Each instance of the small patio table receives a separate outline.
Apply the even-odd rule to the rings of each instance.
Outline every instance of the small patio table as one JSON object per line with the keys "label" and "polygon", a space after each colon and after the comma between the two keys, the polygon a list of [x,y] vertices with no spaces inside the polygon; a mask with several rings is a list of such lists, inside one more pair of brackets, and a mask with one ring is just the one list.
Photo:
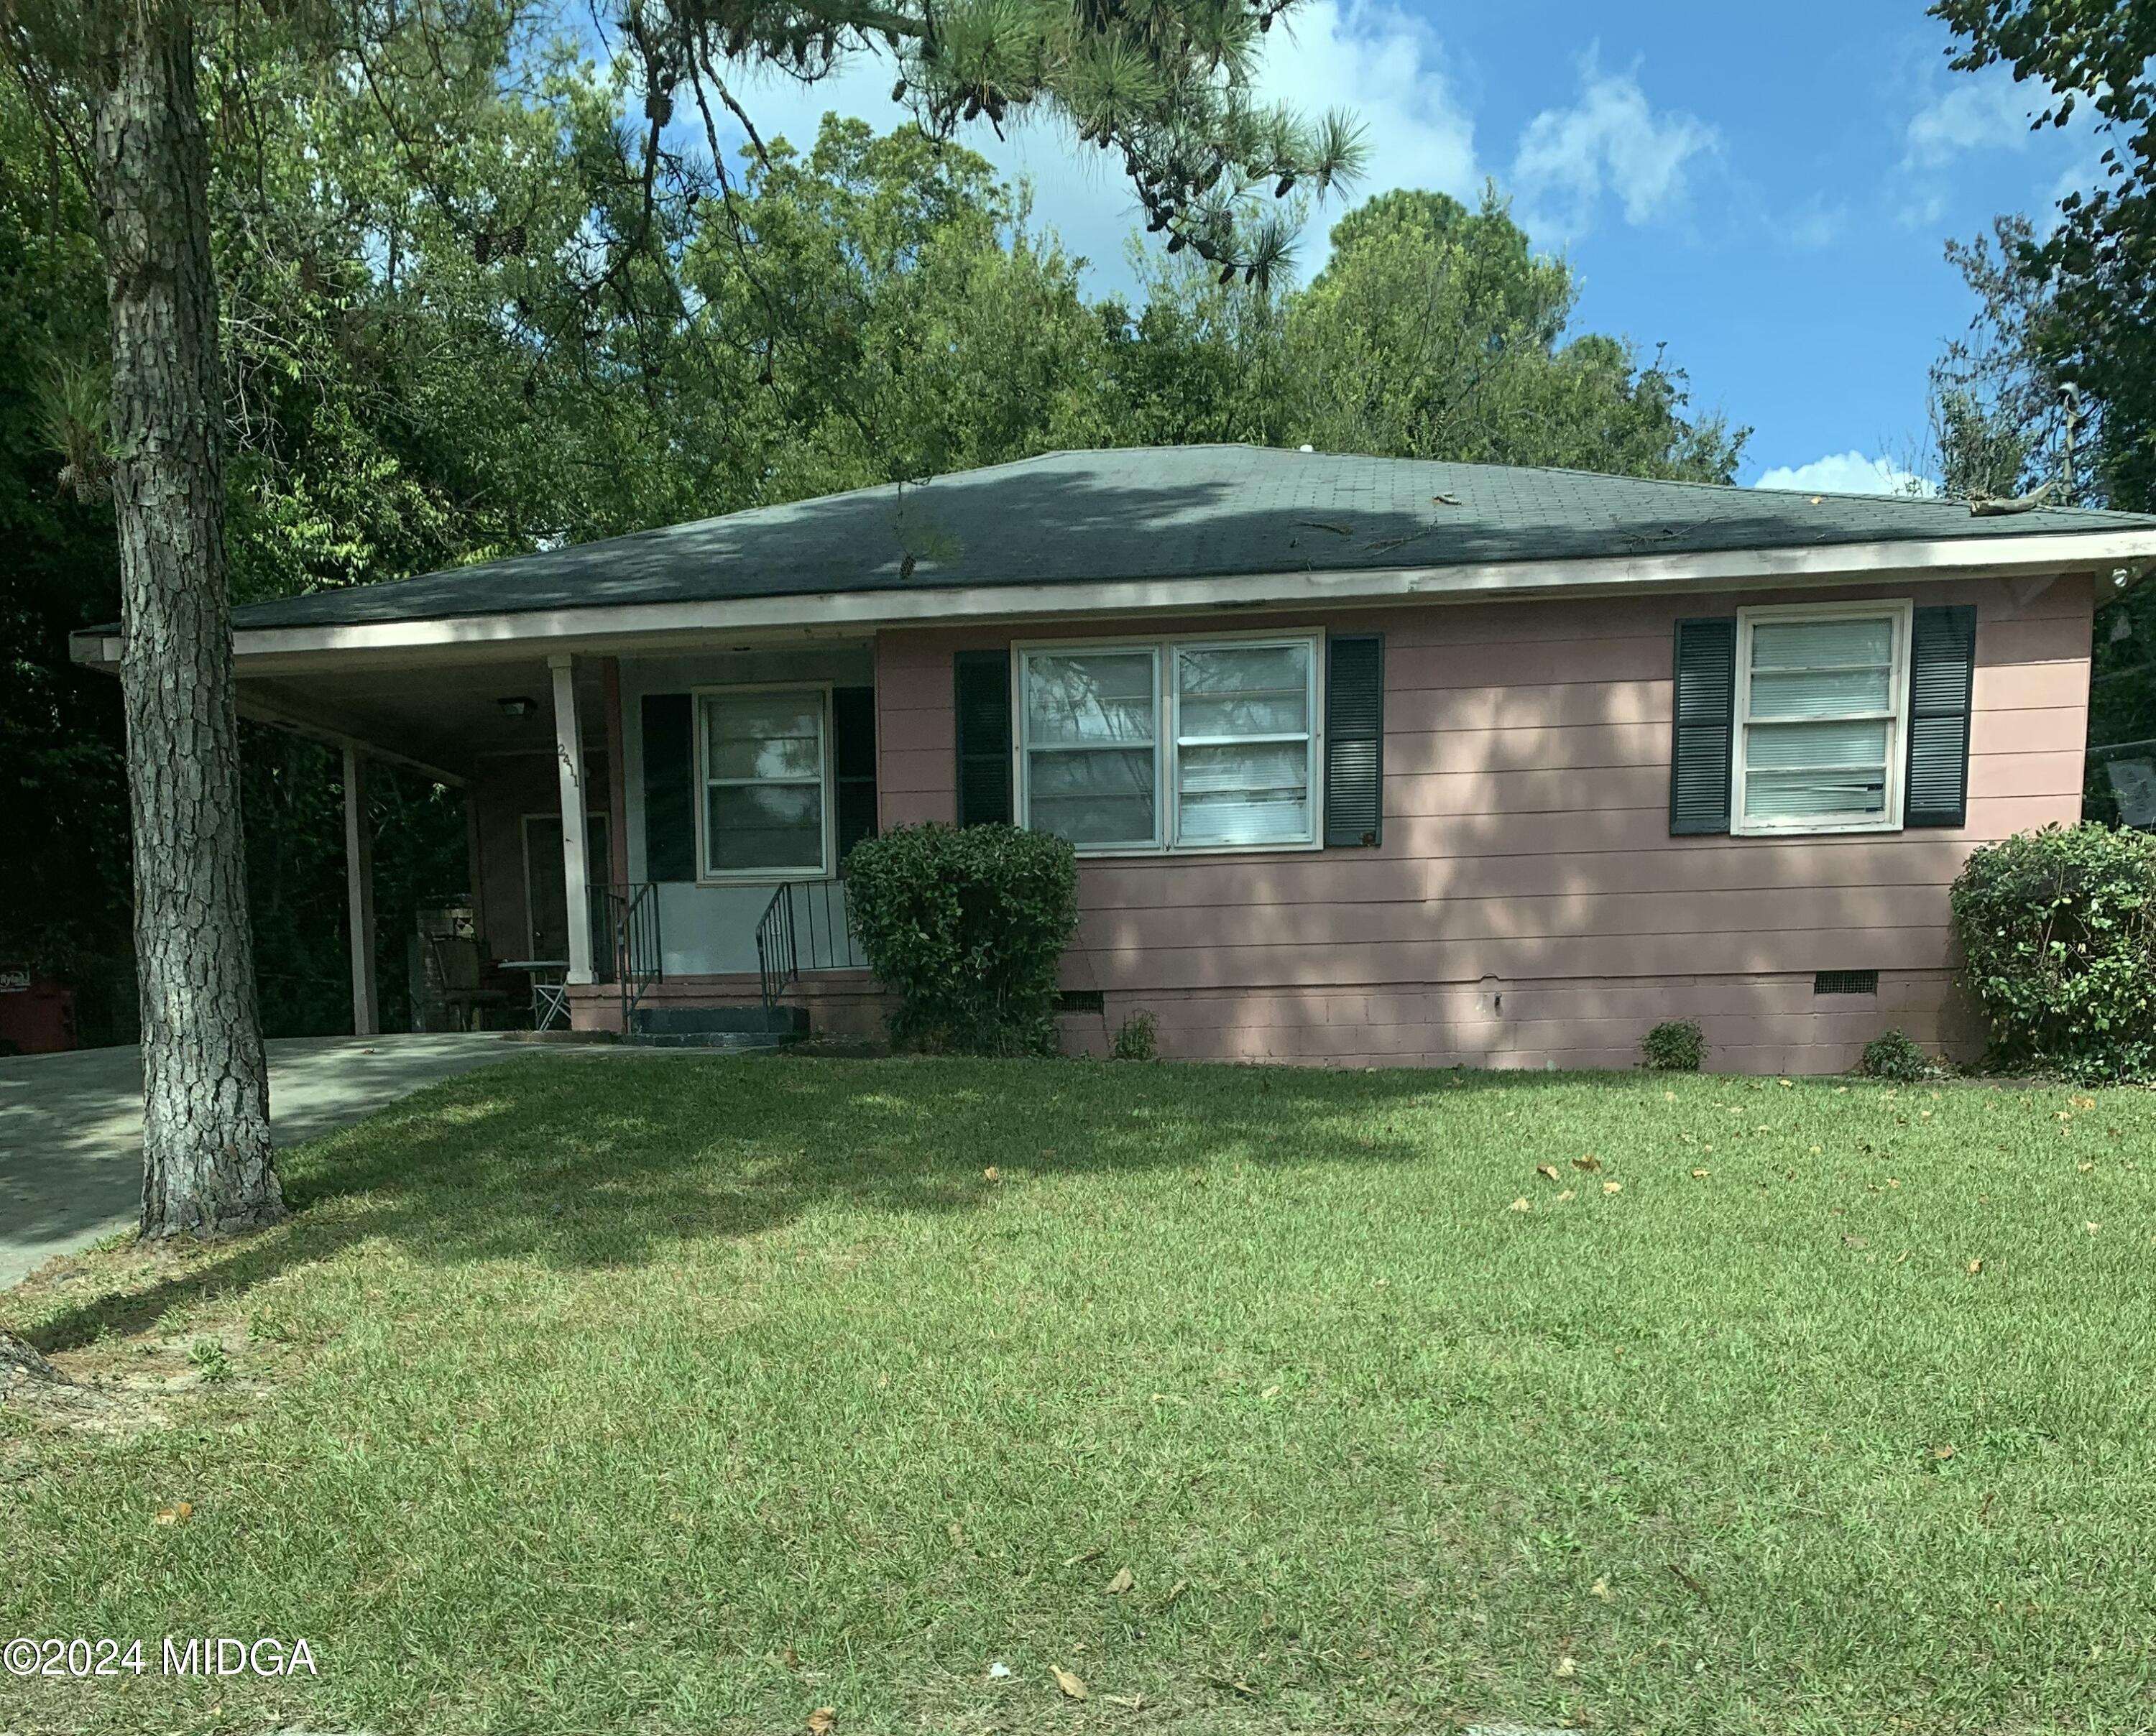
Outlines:
{"label": "small patio table", "polygon": [[569,1015],[565,984],[569,963],[564,960],[529,959],[501,961],[501,969],[527,973],[531,981],[534,1030],[542,1032],[569,1027]]}

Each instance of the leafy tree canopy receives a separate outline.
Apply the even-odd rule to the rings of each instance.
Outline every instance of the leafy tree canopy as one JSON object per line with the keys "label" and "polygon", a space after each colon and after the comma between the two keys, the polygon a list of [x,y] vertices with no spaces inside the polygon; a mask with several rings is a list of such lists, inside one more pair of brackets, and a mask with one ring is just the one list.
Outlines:
{"label": "leafy tree canopy", "polygon": [[1960,46],[1953,64],[1967,71],[2002,64],[2051,93],[2035,125],[2062,126],[2084,106],[2097,115],[2104,144],[2100,185],[2061,199],[2057,227],[2044,238],[2026,226],[2000,235],[2015,264],[2039,289],[2041,316],[2025,330],[2030,354],[2053,381],[2075,387],[2101,429],[2100,487],[2113,504],[2144,510],[2156,503],[2156,9],[2138,0],[1939,0],[1931,10],[1956,33]]}

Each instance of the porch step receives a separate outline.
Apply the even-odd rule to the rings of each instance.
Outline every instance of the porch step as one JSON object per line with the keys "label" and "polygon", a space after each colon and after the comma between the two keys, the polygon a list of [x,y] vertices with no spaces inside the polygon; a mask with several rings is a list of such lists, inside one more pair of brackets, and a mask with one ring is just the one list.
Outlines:
{"label": "porch step", "polygon": [[655,1006],[638,1009],[633,1016],[634,1027],[627,1040],[638,1044],[660,1047],[739,1049],[773,1047],[808,1037],[810,1022],[806,1008],[790,1006],[734,1006],[715,1007]]}
{"label": "porch step", "polygon": [[795,1035],[769,1032],[689,1032],[632,1035],[624,1040],[628,1045],[641,1047],[701,1050],[718,1052],[775,1052],[802,1039]]}

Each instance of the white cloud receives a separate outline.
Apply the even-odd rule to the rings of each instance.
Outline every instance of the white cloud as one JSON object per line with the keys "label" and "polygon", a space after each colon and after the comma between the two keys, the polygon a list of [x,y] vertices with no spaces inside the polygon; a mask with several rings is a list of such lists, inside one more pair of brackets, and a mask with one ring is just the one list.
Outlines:
{"label": "white cloud", "polygon": [[1634,73],[1604,73],[1597,52],[1591,49],[1580,64],[1580,97],[1573,106],[1538,113],[1522,132],[1512,175],[1531,228],[1573,235],[1588,228],[1605,192],[1620,201],[1626,223],[1640,227],[1680,207],[1687,195],[1693,162],[1720,150],[1717,131],[1687,111],[1655,111]]}
{"label": "white cloud", "polygon": [[[1958,186],[1955,171],[1961,159],[1975,153],[2025,153],[2037,138],[2030,125],[2045,98],[2041,87],[2018,85],[2004,69],[1992,69],[1976,74],[1949,73],[1943,86],[1934,80],[1927,86],[1931,94],[1905,125],[1903,152],[1895,174],[1902,220],[1918,227],[1935,226],[1947,216]],[[2063,135],[2076,141],[2085,134],[2084,124],[2079,113]]]}
{"label": "white cloud", "polygon": [[[1349,202],[1395,187],[1431,188],[1472,200],[1480,190],[1471,120],[1455,96],[1441,43],[1429,26],[1383,0],[1307,0],[1270,31],[1256,85],[1263,100],[1287,103],[1314,117],[1335,108],[1350,110],[1363,125],[1369,161],[1355,186],[1312,209],[1297,253],[1306,274],[1322,264],[1327,230]],[[1131,286],[1125,247],[1143,218],[1117,154],[1078,146],[1070,128],[1050,120],[1006,120],[1004,140],[984,121],[960,130],[958,141],[990,160],[1004,176],[1033,182],[1034,223],[1056,231],[1067,248],[1091,262],[1091,287],[1096,293]],[[907,111],[890,100],[896,70],[882,54],[863,53],[814,86],[769,73],[745,77],[737,93],[766,139],[780,133],[805,149],[826,110],[859,117],[881,131],[901,122]]]}
{"label": "white cloud", "polygon": [[[1264,100],[1284,102],[1313,116],[1334,109],[1347,109],[1361,123],[1368,159],[1363,175],[1345,197],[1356,202],[1397,187],[1440,191],[1471,202],[1479,197],[1482,176],[1476,164],[1471,120],[1454,94],[1440,39],[1425,23],[1379,0],[1313,0],[1286,16],[1274,32],[1257,85]],[[1322,262],[1324,231],[1343,207],[1337,201],[1314,213],[1302,252],[1310,269]]]}
{"label": "white cloud", "polygon": [[1888,459],[1869,458],[1855,449],[1839,454],[1831,454],[1801,465],[1778,467],[1766,471],[1752,486],[1759,489],[1815,493],[1932,496],[1937,490],[1931,481],[1892,464]]}
{"label": "white cloud", "polygon": [[1806,205],[1781,220],[1777,233],[1783,246],[1791,252],[1816,252],[1838,244],[1847,233],[1850,214],[1846,204],[1838,202],[1830,203],[1823,196],[1815,194]]}
{"label": "white cloud", "polygon": [[1904,166],[1926,170],[1942,169],[1964,152],[1992,149],[2022,150],[2030,144],[2034,114],[2030,93],[2002,74],[1953,74],[1954,82],[1914,115],[1906,128]]}

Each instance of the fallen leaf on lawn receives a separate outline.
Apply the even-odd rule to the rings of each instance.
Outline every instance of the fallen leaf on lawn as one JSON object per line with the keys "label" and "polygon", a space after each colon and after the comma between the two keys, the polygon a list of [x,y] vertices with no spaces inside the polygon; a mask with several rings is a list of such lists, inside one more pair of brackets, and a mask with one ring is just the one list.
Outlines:
{"label": "fallen leaf on lawn", "polygon": [[1188,1580],[1178,1579],[1162,1600],[1158,1607],[1164,1610],[1179,1600],[1188,1590]]}
{"label": "fallen leaf on lawn", "polygon": [[1592,1595],[1603,1600],[1609,1600],[1614,1595],[1606,1578],[1598,1578],[1590,1589]]}
{"label": "fallen leaf on lawn", "polygon": [[808,1717],[805,1726],[811,1736],[828,1736],[835,1728],[837,1722],[835,1709],[829,1706],[815,1708]]}
{"label": "fallen leaf on lawn", "polygon": [[1135,1580],[1130,1569],[1126,1566],[1118,1570],[1106,1585],[1104,1590],[1110,1595],[1119,1595],[1127,1593],[1134,1588]]}
{"label": "fallen leaf on lawn", "polygon": [[1712,1172],[1707,1169],[1702,1168],[1693,1170],[1691,1173],[1693,1179],[1707,1179]]}
{"label": "fallen leaf on lawn", "polygon": [[1810,1155],[1821,1155],[1823,1148],[1816,1144],[1808,1147]]}
{"label": "fallen leaf on lawn", "polygon": [[992,1184],[998,1183],[1000,1180],[999,1173],[996,1166],[991,1165],[985,1168],[983,1173],[986,1181]]}
{"label": "fallen leaf on lawn", "polygon": [[1891,1188],[1897,1188],[1902,1185],[1898,1178],[1889,1176],[1887,1185]]}
{"label": "fallen leaf on lawn", "polygon": [[1537,1165],[1536,1172],[1553,1182],[1556,1181],[1559,1179],[1558,1173],[1554,1165],[1548,1164]]}
{"label": "fallen leaf on lawn", "polygon": [[1261,1400],[1269,1401],[1278,1396],[1282,1390],[1279,1385],[1272,1385],[1263,1390],[1260,1395]]}
{"label": "fallen leaf on lawn", "polygon": [[1065,1568],[1070,1568],[1086,1564],[1096,1559],[1105,1552],[1102,1547],[1095,1547],[1066,1559],[1062,1564]]}
{"label": "fallen leaf on lawn", "polygon": [[191,1501],[182,1500],[172,1508],[160,1510],[156,1516],[156,1523],[162,1524],[172,1524],[184,1522],[190,1518],[194,1510]]}
{"label": "fallen leaf on lawn", "polygon": [[1086,1683],[1081,1677],[1059,1666],[1051,1665],[1050,1672],[1060,1690],[1066,1698],[1081,1701],[1088,1699],[1089,1692]]}
{"label": "fallen leaf on lawn", "polygon": [[2070,1104],[2074,1108],[2082,1109],[2092,1109],[2096,1107],[2096,1100],[2091,1096],[2077,1095],[2070,1098]]}
{"label": "fallen leaf on lawn", "polygon": [[1516,1212],[1525,1212],[1532,1211],[1532,1204],[1525,1196],[1516,1199],[1507,1209]]}
{"label": "fallen leaf on lawn", "polygon": [[1981,1258],[1973,1258],[1968,1262],[1967,1270],[1970,1275],[1977,1275],[1982,1272],[1984,1262]]}
{"label": "fallen leaf on lawn", "polygon": [[1621,1191],[1622,1183],[1614,1180],[1609,1180],[1603,1183],[1603,1191],[1605,1195],[1614,1195]]}
{"label": "fallen leaf on lawn", "polygon": [[1582,1171],[1592,1172],[1599,1170],[1602,1166],[1599,1158],[1590,1154],[1573,1160],[1573,1167]]}
{"label": "fallen leaf on lawn", "polygon": [[2092,1172],[2094,1167],[2093,1161],[2082,1161],[2077,1164],[2076,1168],[2078,1173],[2087,1174]]}
{"label": "fallen leaf on lawn", "polygon": [[1570,1678],[1575,1675],[1577,1667],[1574,1659],[1568,1656],[1563,1656],[1558,1660],[1553,1672],[1558,1678]]}
{"label": "fallen leaf on lawn", "polygon": [[1146,1703],[1142,1693],[1130,1696],[1106,1695],[1103,1698],[1106,1703],[1130,1709],[1142,1709]]}
{"label": "fallen leaf on lawn", "polygon": [[1845,1234],[1841,1239],[1845,1247],[1861,1249],[1867,1245],[1866,1239],[1861,1237]]}
{"label": "fallen leaf on lawn", "polygon": [[965,1546],[964,1534],[959,1523],[952,1520],[947,1526],[947,1533],[953,1549],[963,1549]]}
{"label": "fallen leaf on lawn", "polygon": [[1942,1445],[1931,1450],[1930,1457],[1936,1461],[1944,1461],[1953,1458],[1956,1453],[1956,1448],[1951,1445]]}
{"label": "fallen leaf on lawn", "polygon": [[1560,1203],[1572,1201],[1576,1196],[1575,1191],[1570,1189],[1567,1189],[1561,1191],[1556,1197],[1557,1201]]}
{"label": "fallen leaf on lawn", "polygon": [[2100,1226],[2099,1222],[2093,1221],[2086,1221],[2085,1225],[2086,1231],[2089,1235],[2093,1236],[2098,1232]]}

